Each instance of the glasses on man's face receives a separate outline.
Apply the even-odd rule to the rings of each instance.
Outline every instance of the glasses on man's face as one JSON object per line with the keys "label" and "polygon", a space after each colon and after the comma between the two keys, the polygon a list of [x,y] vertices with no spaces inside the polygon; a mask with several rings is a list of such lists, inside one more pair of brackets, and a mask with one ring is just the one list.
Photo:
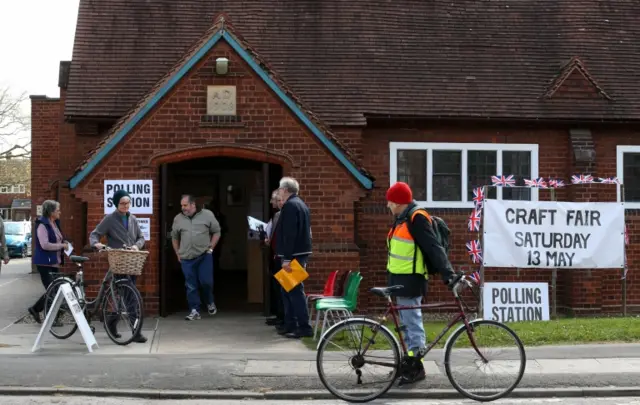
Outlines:
{"label": "glasses on man's face", "polygon": [[119,206],[130,206],[131,203],[129,202],[121,202],[120,201]]}

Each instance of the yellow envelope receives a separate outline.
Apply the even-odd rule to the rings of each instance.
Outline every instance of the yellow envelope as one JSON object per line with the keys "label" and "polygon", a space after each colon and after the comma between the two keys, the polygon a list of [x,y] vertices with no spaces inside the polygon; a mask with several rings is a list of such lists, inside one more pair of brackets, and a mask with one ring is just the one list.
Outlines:
{"label": "yellow envelope", "polygon": [[295,287],[306,279],[308,278],[308,274],[304,268],[300,264],[295,258],[290,263],[291,269],[292,271],[290,273],[282,269],[275,274],[274,276],[284,289],[289,292]]}

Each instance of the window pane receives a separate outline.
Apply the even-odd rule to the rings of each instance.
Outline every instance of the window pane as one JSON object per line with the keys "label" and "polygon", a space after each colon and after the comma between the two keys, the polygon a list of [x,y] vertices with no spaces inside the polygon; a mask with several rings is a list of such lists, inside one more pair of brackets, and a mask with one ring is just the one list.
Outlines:
{"label": "window pane", "polygon": [[[473,189],[479,187],[492,184],[491,180],[491,176],[496,175],[497,171],[497,151],[469,151],[467,152],[468,194],[467,199],[472,202],[473,198]],[[487,190],[487,198],[494,199],[496,198],[496,187],[489,187]]]}
{"label": "window pane", "polygon": [[434,151],[432,152],[433,158],[433,164],[432,197],[433,201],[462,201],[461,186],[461,151]]}
{"label": "window pane", "polygon": [[427,186],[426,171],[427,154],[425,150],[397,150],[397,181],[408,183],[412,190],[414,199],[418,201],[426,201],[426,188]]}
{"label": "window pane", "polygon": [[[503,164],[502,173],[504,176],[513,175],[516,180],[516,186],[525,186],[524,179],[531,179],[531,152],[527,151],[503,151],[502,156]],[[513,188],[503,187],[503,200],[531,200],[531,190],[528,188]]]}
{"label": "window pane", "polygon": [[625,201],[636,202],[640,201],[640,153],[624,153],[623,158],[623,169],[624,191],[624,195]]}

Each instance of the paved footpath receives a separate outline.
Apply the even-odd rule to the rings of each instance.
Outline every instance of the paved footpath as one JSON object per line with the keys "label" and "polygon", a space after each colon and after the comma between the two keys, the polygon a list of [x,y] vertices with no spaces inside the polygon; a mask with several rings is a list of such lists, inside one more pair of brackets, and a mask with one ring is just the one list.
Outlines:
{"label": "paved footpath", "polygon": [[31,258],[23,259],[11,259],[8,265],[3,264],[0,270],[0,333],[9,327],[19,318],[26,314],[28,306],[33,305],[40,295],[45,292],[41,283],[39,274],[31,274]]}

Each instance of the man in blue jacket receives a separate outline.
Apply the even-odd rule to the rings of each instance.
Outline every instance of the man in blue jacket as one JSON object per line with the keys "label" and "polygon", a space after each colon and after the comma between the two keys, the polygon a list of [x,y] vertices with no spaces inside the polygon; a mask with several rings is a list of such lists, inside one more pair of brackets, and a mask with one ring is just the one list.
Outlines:
{"label": "man in blue jacket", "polygon": [[[284,203],[281,209],[275,232],[276,236],[276,254],[281,260],[284,271],[291,271],[290,263],[295,258],[304,268],[312,251],[309,208],[298,195],[299,185],[295,178],[285,177],[280,180],[278,192]],[[302,283],[287,293],[281,287],[284,307],[284,324],[277,329],[279,334],[292,338],[310,337],[314,334],[309,322],[309,317],[304,289]]]}

